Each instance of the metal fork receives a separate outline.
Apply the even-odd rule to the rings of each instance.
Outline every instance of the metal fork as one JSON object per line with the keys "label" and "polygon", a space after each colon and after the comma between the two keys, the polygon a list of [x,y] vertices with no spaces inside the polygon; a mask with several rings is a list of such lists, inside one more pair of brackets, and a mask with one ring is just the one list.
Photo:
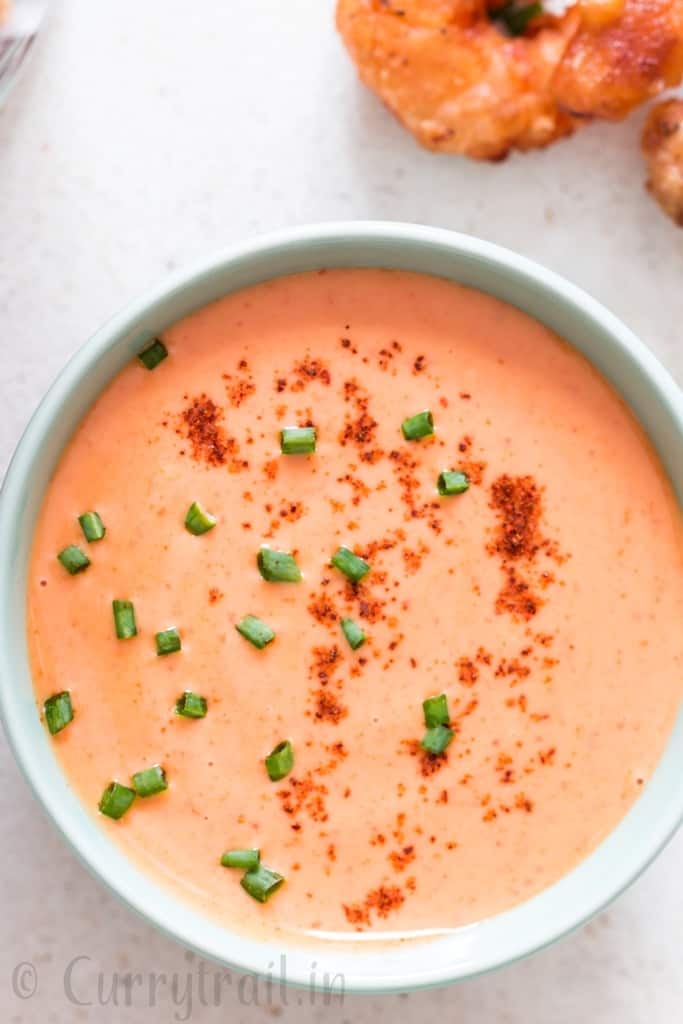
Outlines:
{"label": "metal fork", "polygon": [[4,101],[16,79],[20,68],[24,65],[43,20],[49,0],[12,0],[9,18],[0,28],[0,105]]}

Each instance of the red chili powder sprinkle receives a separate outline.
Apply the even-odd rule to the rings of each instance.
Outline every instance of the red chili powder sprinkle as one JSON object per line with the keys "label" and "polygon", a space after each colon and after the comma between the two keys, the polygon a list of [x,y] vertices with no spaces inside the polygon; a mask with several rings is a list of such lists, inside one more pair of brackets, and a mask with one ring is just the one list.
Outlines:
{"label": "red chili powder sprinkle", "polygon": [[458,673],[458,678],[461,683],[466,686],[471,686],[475,684],[479,677],[479,670],[473,660],[463,656],[459,658],[457,663]]}
{"label": "red chili powder sprinkle", "polygon": [[483,481],[484,476],[487,466],[486,461],[468,460],[459,459],[458,462],[458,467],[461,472],[465,473],[471,485],[476,486],[480,485]]}
{"label": "red chili powder sprinkle", "polygon": [[358,506],[361,500],[369,496],[370,490],[368,486],[360,479],[347,472],[347,473],[337,479],[337,483],[347,483],[352,489],[353,496],[351,502],[354,506]]}
{"label": "red chili powder sprinkle", "polygon": [[[313,702],[313,710],[307,713],[314,716],[318,721],[323,721],[333,724],[337,724],[348,714],[348,710],[337,696],[330,692],[329,685],[333,680],[334,675],[343,660],[339,649],[336,644],[329,647],[313,647],[312,652],[312,661],[309,667],[309,676],[315,679],[318,686],[309,692]],[[337,681],[336,688],[341,689],[341,684]]]}
{"label": "red chili powder sprinkle", "polygon": [[249,464],[236,458],[239,451],[239,446],[236,440],[228,435],[222,426],[223,412],[217,404],[204,393],[192,400],[189,406],[182,412],[181,417],[187,437],[191,444],[193,457],[198,461],[204,461],[213,466],[222,465],[229,461],[231,470],[245,469]]}
{"label": "red chili powder sprinkle", "polygon": [[542,506],[540,489],[530,475],[512,476],[504,474],[492,484],[490,506],[497,514],[498,526],[494,540],[488,547],[489,552],[501,558],[501,568],[505,575],[505,581],[496,601],[497,613],[507,612],[514,617],[528,620],[535,615],[542,602],[534,592],[528,579],[524,578],[517,567],[521,563],[525,563],[530,571],[539,553],[552,554],[558,557],[553,545],[542,536],[540,528]]}
{"label": "red chili powder sprinkle", "polygon": [[238,408],[242,403],[254,393],[256,389],[253,378],[249,372],[249,368],[246,360],[240,360],[238,366],[238,370],[241,375],[236,377],[228,373],[222,374],[223,378],[226,382],[226,392],[231,405]]}
{"label": "red chili powder sprinkle", "polygon": [[540,491],[532,477],[528,475],[514,477],[504,473],[492,484],[490,506],[497,514],[499,521],[497,537],[491,546],[492,551],[506,558],[516,560],[524,558],[530,560],[535,557],[544,542],[539,531],[541,512],[541,500]]}
{"label": "red chili powder sprinkle", "polygon": [[329,647],[318,646],[312,649],[313,660],[309,668],[309,675],[316,678],[322,685],[326,685],[336,671],[340,666],[343,659],[338,646],[335,644]]}
{"label": "red chili powder sprinkle", "polygon": [[515,808],[523,810],[527,813],[531,813],[535,807],[533,803],[522,791],[515,796]]}
{"label": "red chili powder sprinkle", "polygon": [[383,348],[379,351],[378,362],[379,367],[382,371],[386,371],[394,357],[394,350]]}
{"label": "red chili powder sprinkle", "polygon": [[331,375],[329,370],[323,361],[319,358],[307,357],[294,365],[293,372],[295,379],[290,386],[290,390],[294,392],[302,391],[310,383],[316,381],[328,387],[331,382]]}
{"label": "red chili powder sprinkle", "polygon": [[370,412],[370,400],[367,391],[353,378],[344,382],[343,389],[344,402],[353,407],[353,411],[346,414],[344,426],[341,431],[338,438],[339,442],[342,446],[353,445],[357,448],[359,456],[362,460],[371,464],[377,462],[383,455],[383,451],[376,446],[376,433],[379,425]]}
{"label": "red chili powder sprinkle", "polygon": [[288,522],[294,522],[300,519],[305,514],[305,509],[302,502],[283,501],[279,510],[279,516]]}
{"label": "red chili powder sprinkle", "polygon": [[396,886],[381,885],[376,889],[370,891],[362,903],[346,905],[342,904],[348,922],[355,925],[369,925],[371,912],[375,913],[379,918],[386,918],[391,912],[400,908],[406,899],[402,890]]}
{"label": "red chili powder sprinkle", "polygon": [[369,623],[374,624],[383,619],[386,602],[382,599],[375,596],[370,589],[369,585],[364,583],[354,584],[349,582],[346,586],[345,595],[348,601],[356,601],[358,615]]}
{"label": "red chili powder sprinkle", "polygon": [[414,519],[427,519],[430,526],[437,534],[441,532],[442,526],[441,520],[437,514],[442,510],[442,505],[437,501],[421,502],[422,490],[422,484],[417,472],[420,463],[409,450],[391,450],[389,454],[396,479],[400,489],[400,496],[405,508],[403,518],[407,521]]}
{"label": "red chili powder sprinkle", "polygon": [[321,689],[315,692],[315,700],[314,715],[317,720],[327,722],[331,724],[337,724],[348,715],[348,709],[336,697],[326,690]]}
{"label": "red chili powder sprinkle", "polygon": [[411,862],[415,860],[416,854],[412,845],[406,845],[402,849],[393,851],[388,854],[388,858],[396,872],[402,872]]}
{"label": "red chili powder sprinkle", "polygon": [[422,542],[416,548],[412,549],[407,547],[402,550],[402,556],[407,574],[415,574],[421,567],[424,556],[429,553],[429,547]]}
{"label": "red chili powder sprinkle", "polygon": [[514,568],[508,567],[504,570],[506,574],[506,579],[496,599],[495,609],[498,614],[505,612],[517,618],[528,620],[534,616],[542,603],[539,597],[532,592],[529,582],[520,577]]}
{"label": "red chili powder sprinkle", "polygon": [[[329,820],[324,799],[328,794],[328,788],[323,784],[315,781],[313,774],[310,770],[302,777],[289,776],[284,788],[280,789],[277,794],[282,804],[282,810],[287,814],[295,817],[304,811],[313,821],[322,822]],[[301,826],[299,822],[295,830],[300,830]]]}
{"label": "red chili powder sprinkle", "polygon": [[308,606],[308,611],[317,622],[331,626],[336,626],[340,617],[334,604],[326,592],[322,591],[318,594],[313,594],[311,600]]}
{"label": "red chili powder sprinkle", "polygon": [[502,658],[497,665],[495,669],[494,676],[498,678],[505,677],[516,677],[511,685],[513,685],[520,680],[529,676],[531,670],[529,666],[524,664],[517,658]]}

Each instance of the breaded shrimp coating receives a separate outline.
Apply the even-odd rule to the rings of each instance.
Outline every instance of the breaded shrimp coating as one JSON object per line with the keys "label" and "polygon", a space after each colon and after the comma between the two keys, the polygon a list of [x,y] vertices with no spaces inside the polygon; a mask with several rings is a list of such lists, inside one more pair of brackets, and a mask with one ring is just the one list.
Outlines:
{"label": "breaded shrimp coating", "polygon": [[338,0],[337,26],[362,78],[426,148],[481,159],[503,159],[511,149],[526,150],[546,145],[573,132],[583,121],[596,117],[620,119],[642,101],[677,82],[683,73],[683,0],[581,0],[556,17],[543,11],[530,18],[517,37],[504,34],[499,18],[502,0]]}
{"label": "breaded shrimp coating", "polygon": [[648,163],[649,177],[647,186],[661,207],[679,226],[683,226],[683,99],[671,99],[655,106],[649,113],[642,136],[642,146]]}

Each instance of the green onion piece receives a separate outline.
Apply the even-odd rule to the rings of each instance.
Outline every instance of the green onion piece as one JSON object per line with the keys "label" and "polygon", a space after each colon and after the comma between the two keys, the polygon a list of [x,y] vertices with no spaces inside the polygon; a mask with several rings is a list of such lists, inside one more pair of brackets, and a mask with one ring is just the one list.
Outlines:
{"label": "green onion piece", "polygon": [[283,876],[260,864],[257,869],[248,872],[241,878],[241,884],[248,894],[261,903],[265,903],[282,885],[285,880]]}
{"label": "green onion piece", "polygon": [[341,628],[347,641],[352,649],[356,650],[362,646],[366,641],[366,636],[361,627],[353,620],[349,618],[343,618],[341,621]]}
{"label": "green onion piece", "polygon": [[201,535],[213,529],[217,521],[215,517],[205,511],[199,503],[193,501],[186,514],[184,524],[187,530],[194,535]]}
{"label": "green onion piece", "polygon": [[106,529],[100,516],[97,512],[86,512],[79,516],[78,520],[87,541],[91,543],[103,539],[106,533]]}
{"label": "green onion piece", "polygon": [[85,570],[91,563],[87,555],[78,547],[74,545],[69,545],[59,552],[57,558],[70,575],[75,575]]}
{"label": "green onion piece", "polygon": [[294,765],[294,753],[292,745],[288,739],[279,743],[265,759],[265,765],[269,778],[273,781],[279,781],[290,773]]}
{"label": "green onion piece", "polygon": [[428,410],[424,410],[411,417],[404,420],[401,427],[405,440],[410,441],[416,440],[434,434],[434,425],[432,413]]}
{"label": "green onion piece", "polygon": [[120,639],[128,639],[137,636],[137,630],[134,607],[132,602],[127,600],[113,600],[112,604],[116,635]]}
{"label": "green onion piece", "polygon": [[348,547],[341,546],[331,558],[331,564],[345,575],[349,579],[354,583],[358,582],[370,571],[371,567],[369,563],[352,552]]}
{"label": "green onion piece", "polygon": [[136,796],[135,790],[113,780],[105,789],[99,802],[99,809],[101,813],[111,818],[118,820],[125,814],[132,804]]}
{"label": "green onion piece", "polygon": [[513,2],[507,4],[502,8],[497,11],[495,17],[502,21],[509,33],[513,36],[518,36],[523,34],[532,19],[543,13],[542,3],[535,2],[520,8]]}
{"label": "green onion piece", "polygon": [[168,352],[163,342],[156,338],[148,347],[139,353],[138,358],[146,369],[152,370],[168,356]]}
{"label": "green onion piece", "polygon": [[181,650],[181,639],[177,628],[173,627],[156,633],[155,637],[157,656],[163,656],[177,652]]}
{"label": "green onion piece", "polygon": [[452,471],[448,470],[440,473],[437,482],[438,493],[442,496],[446,496],[457,495],[466,492],[469,488],[469,479],[465,473],[458,471]]}
{"label": "green onion piece", "polygon": [[291,553],[276,550],[266,547],[261,547],[257,557],[257,562],[260,574],[266,580],[272,582],[284,582],[291,583],[301,581],[302,575],[294,557]]}
{"label": "green onion piece", "polygon": [[276,634],[265,622],[252,615],[247,615],[235,626],[236,630],[256,647],[261,650],[274,640]]}
{"label": "green onion piece", "polygon": [[73,708],[69,691],[63,691],[50,696],[44,703],[44,717],[50,733],[53,735],[59,732],[69,724],[73,719]]}
{"label": "green onion piece", "polygon": [[448,726],[444,724],[439,724],[427,729],[421,742],[422,748],[432,755],[443,754],[453,739],[453,730]]}
{"label": "green onion piece", "polygon": [[281,430],[280,435],[281,452],[287,455],[310,454],[315,452],[317,437],[315,427],[287,427]]}
{"label": "green onion piece", "polygon": [[223,853],[220,862],[222,866],[229,868],[236,868],[248,871],[255,871],[259,868],[260,862],[260,851],[257,849],[231,849]]}
{"label": "green onion piece", "polygon": [[157,764],[147,769],[142,770],[136,773],[132,777],[132,784],[135,791],[140,797],[148,797],[159,793],[167,789],[168,785],[166,775],[164,768]]}
{"label": "green onion piece", "polygon": [[427,698],[423,703],[423,708],[425,724],[428,729],[441,725],[448,725],[450,720],[447,697],[444,693],[439,695]]}
{"label": "green onion piece", "polygon": [[175,707],[177,714],[183,717],[190,718],[201,718],[206,716],[208,707],[207,700],[202,696],[190,691],[185,691],[177,701]]}

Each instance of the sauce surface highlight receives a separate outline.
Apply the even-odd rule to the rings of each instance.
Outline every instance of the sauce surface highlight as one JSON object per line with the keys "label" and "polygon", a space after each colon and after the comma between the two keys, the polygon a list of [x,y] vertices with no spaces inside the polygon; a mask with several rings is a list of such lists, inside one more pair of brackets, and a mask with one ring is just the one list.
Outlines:
{"label": "sauce surface highlight", "polygon": [[[158,762],[168,771],[168,791],[136,802],[122,820],[100,822],[134,860],[185,899],[242,931],[411,932],[466,924],[507,909],[557,880],[590,853],[627,812],[658,763],[682,697],[683,550],[680,515],[664,473],[638,425],[615,393],[583,358],[539,323],[489,296],[434,278],[392,270],[336,270],[282,278],[236,293],[191,315],[163,334],[170,355],[151,372],[134,361],[102,393],[65,451],[46,495],[35,537],[29,581],[29,641],[37,701],[70,689],[76,717],[53,741],[68,780],[94,814],[104,786]],[[256,847],[287,882],[264,907],[252,901],[218,858],[229,847]],[[444,692],[455,736],[444,756],[422,751],[423,699]],[[276,585],[262,580],[255,563],[261,544],[294,553],[305,579]],[[318,429],[317,452],[307,457],[280,454],[280,428],[311,423]],[[355,589],[328,563],[341,544],[366,558],[373,570]],[[293,772],[279,782],[269,781],[263,759],[286,737],[296,751]],[[275,629],[276,641],[258,651],[236,632],[234,624],[251,613]],[[114,598],[134,601],[139,636],[117,641],[110,607]],[[401,421],[425,408],[434,413],[435,437],[406,443]],[[175,700],[187,689],[207,697],[208,715],[195,721],[174,715]],[[54,556],[67,544],[80,544],[92,561],[86,572],[70,577]],[[471,483],[466,494],[440,498],[435,481],[444,469],[464,470]],[[218,518],[214,530],[195,537],[182,524],[193,500]],[[75,518],[93,508],[108,529],[104,540],[87,545]],[[154,634],[173,626],[181,633],[182,651],[158,658]],[[346,615],[358,622],[369,639],[354,652],[339,628]]]}

